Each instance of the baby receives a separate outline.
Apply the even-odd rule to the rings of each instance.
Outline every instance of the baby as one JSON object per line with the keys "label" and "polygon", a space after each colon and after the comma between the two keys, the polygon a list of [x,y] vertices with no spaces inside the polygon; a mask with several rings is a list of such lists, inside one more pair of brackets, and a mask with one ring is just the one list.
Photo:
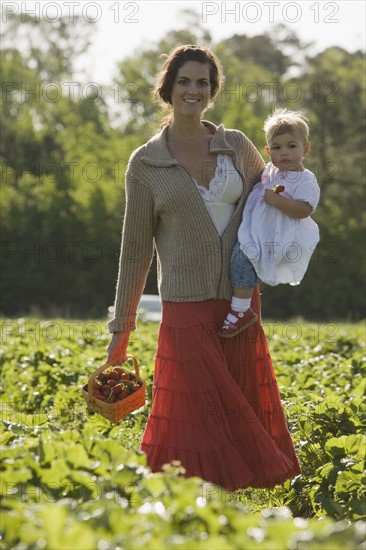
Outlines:
{"label": "baby", "polygon": [[266,120],[264,124],[267,145],[265,149],[271,160],[264,170],[261,181],[254,185],[244,207],[242,221],[238,231],[238,240],[232,252],[231,261],[231,279],[233,290],[231,308],[219,332],[220,336],[226,338],[235,336],[257,321],[257,315],[250,307],[253,290],[258,283],[263,282],[272,286],[283,284],[296,285],[300,283],[306,271],[312,254],[319,240],[319,228],[310,216],[315,210],[319,202],[320,190],[314,174],[305,168],[302,163],[312,147],[308,141],[309,131],[307,120],[302,113],[283,109],[277,109]]}

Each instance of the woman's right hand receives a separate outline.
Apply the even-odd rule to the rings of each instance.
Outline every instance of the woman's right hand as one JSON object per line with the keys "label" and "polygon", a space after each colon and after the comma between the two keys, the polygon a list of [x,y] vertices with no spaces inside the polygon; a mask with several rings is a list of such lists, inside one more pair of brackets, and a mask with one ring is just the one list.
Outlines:
{"label": "woman's right hand", "polygon": [[112,365],[118,365],[126,361],[127,357],[126,352],[129,340],[130,332],[114,332],[111,341],[107,349],[108,355],[107,362]]}

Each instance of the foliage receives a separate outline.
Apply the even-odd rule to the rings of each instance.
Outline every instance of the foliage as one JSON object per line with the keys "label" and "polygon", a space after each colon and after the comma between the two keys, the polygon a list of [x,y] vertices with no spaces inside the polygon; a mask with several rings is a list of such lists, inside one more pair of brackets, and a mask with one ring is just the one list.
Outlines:
{"label": "foliage", "polygon": [[[363,199],[364,103],[364,54],[333,47],[312,56],[308,54],[308,44],[302,44],[295,34],[283,26],[274,27],[274,33],[256,36],[236,35],[216,43],[190,10],[182,14],[182,28],[169,32],[157,43],[145,43],[133,54],[117,64],[113,86],[87,83],[75,73],[76,62],[88,51],[90,26],[76,17],[72,29],[62,17],[55,23],[13,15],[2,35],[0,76],[3,90],[1,147],[2,193],[1,198],[3,247],[2,252],[3,274],[1,281],[3,315],[37,314],[88,318],[101,316],[113,301],[124,203],[124,175],[130,153],[158,131],[162,113],[149,94],[161,64],[161,54],[182,43],[195,42],[212,47],[222,62],[226,79],[215,106],[204,115],[215,123],[243,130],[263,153],[263,121],[275,105],[305,109],[310,119],[312,151],[306,166],[315,172],[321,187],[321,201],[314,218],[320,226],[321,239],[303,283],[294,289],[284,285],[273,289],[263,288],[265,314],[280,320],[299,315],[307,319],[333,319],[360,320],[364,314],[364,297],[360,295],[365,273],[361,263],[364,222]],[[156,293],[155,261],[147,283],[147,292]]]}
{"label": "foliage", "polygon": [[[279,370],[278,377],[287,415],[291,419],[295,415],[297,428],[293,432],[302,466],[302,474],[291,482],[287,482],[285,502],[296,515],[329,515],[337,519],[365,517],[365,478],[364,463],[366,452],[364,435],[366,420],[364,403],[365,381],[364,327],[360,326],[358,331],[335,324],[322,327],[312,324],[309,332],[301,335],[301,345],[291,349],[285,341],[277,341],[273,347]],[[296,370],[296,376],[281,378],[290,365]],[[315,328],[318,340],[314,346]],[[297,329],[303,325],[295,324],[292,330]]]}
{"label": "foliage", "polygon": [[365,480],[363,476],[364,449],[362,435],[364,428],[364,327],[360,325],[321,325],[293,322],[285,324],[268,322],[264,325],[289,425],[302,466],[302,475],[271,490],[248,489],[229,493],[198,478],[184,479],[180,464],[170,464],[163,473],[151,474],[139,446],[150,407],[154,357],[158,326],[140,321],[139,330],[132,334],[130,351],[139,358],[141,373],[148,385],[148,401],[146,407],[113,424],[86,409],[81,389],[94,369],[104,361],[109,338],[104,323],[95,321],[24,319],[3,319],[1,326],[2,344],[0,359],[2,368],[1,497],[3,512],[0,548],[51,548],[76,550],[124,548],[223,548],[274,549],[361,549],[365,530]]}

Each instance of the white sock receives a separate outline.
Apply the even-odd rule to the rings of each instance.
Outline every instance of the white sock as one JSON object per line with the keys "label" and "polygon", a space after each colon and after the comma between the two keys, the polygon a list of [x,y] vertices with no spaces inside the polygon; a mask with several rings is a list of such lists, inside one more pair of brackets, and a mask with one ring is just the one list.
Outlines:
{"label": "white sock", "polygon": [[[243,299],[232,296],[231,307],[231,309],[236,312],[245,312],[250,308],[251,298]],[[237,322],[238,318],[229,313],[227,316],[227,318],[230,322],[235,323]]]}
{"label": "white sock", "polygon": [[233,296],[232,298],[231,305],[232,310],[238,312],[244,312],[248,310],[250,308],[251,298],[244,298],[246,299],[238,298]]}

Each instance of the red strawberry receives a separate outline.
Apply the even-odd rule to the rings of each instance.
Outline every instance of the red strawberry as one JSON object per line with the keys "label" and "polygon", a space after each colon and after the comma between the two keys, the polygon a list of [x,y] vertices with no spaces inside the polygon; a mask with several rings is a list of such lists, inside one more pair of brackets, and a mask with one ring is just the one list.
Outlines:
{"label": "red strawberry", "polygon": [[114,395],[118,395],[118,394],[122,393],[123,389],[123,385],[122,384],[118,384],[116,385],[111,389],[113,390],[111,390]]}
{"label": "red strawberry", "polygon": [[285,190],[285,186],[283,185],[276,185],[275,189],[274,190],[275,193],[280,193],[284,191]]}
{"label": "red strawberry", "polygon": [[112,372],[116,373],[120,376],[124,373],[124,369],[121,367],[115,367]]}
{"label": "red strawberry", "polygon": [[118,381],[119,380],[119,376],[120,376],[118,372],[115,372],[114,370],[110,372],[109,371],[108,376],[109,380],[114,380]]}

